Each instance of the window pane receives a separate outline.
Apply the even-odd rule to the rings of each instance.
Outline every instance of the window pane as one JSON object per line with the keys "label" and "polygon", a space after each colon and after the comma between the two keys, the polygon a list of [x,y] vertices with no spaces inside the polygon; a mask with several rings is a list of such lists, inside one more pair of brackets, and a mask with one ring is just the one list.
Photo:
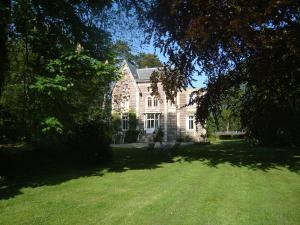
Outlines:
{"label": "window pane", "polygon": [[151,107],[152,105],[152,98],[150,97],[148,97],[148,107]]}
{"label": "window pane", "polygon": [[194,129],[194,117],[193,116],[189,116],[188,121],[189,125],[189,129]]}
{"label": "window pane", "polygon": [[151,128],[154,128],[154,120],[151,120]]}

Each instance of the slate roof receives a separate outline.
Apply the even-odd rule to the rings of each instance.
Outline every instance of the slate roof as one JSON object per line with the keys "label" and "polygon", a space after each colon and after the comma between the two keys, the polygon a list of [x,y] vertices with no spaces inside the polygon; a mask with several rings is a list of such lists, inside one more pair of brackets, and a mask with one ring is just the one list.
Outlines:
{"label": "slate roof", "polygon": [[150,79],[150,77],[153,72],[158,70],[158,68],[145,68],[143,69],[137,69],[138,77],[139,75],[139,80],[136,81],[149,81]]}
{"label": "slate roof", "polygon": [[153,72],[158,70],[158,68],[146,68],[140,69],[136,68],[136,66],[131,63],[132,62],[126,61],[127,64],[133,76],[137,82],[146,82],[150,81],[150,77]]}
{"label": "slate roof", "polygon": [[132,74],[136,81],[137,80],[139,79],[137,71],[137,69],[131,62],[127,61],[126,62]]}

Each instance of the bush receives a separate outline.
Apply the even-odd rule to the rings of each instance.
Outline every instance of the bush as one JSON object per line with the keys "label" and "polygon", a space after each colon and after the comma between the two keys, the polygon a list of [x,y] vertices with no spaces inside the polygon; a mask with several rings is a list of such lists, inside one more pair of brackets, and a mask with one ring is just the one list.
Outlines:
{"label": "bush", "polygon": [[194,140],[188,135],[186,134],[183,136],[181,135],[177,137],[176,141],[179,142],[190,142]]}
{"label": "bush", "polygon": [[124,142],[127,143],[133,143],[137,141],[137,136],[138,138],[139,131],[135,130],[128,130],[127,132],[126,130]]}
{"label": "bush", "polygon": [[110,147],[111,138],[108,133],[108,129],[106,125],[92,121],[87,121],[77,125],[74,129],[69,135],[67,143],[70,151],[77,154],[85,160],[108,161],[112,160],[112,151]]}
{"label": "bush", "polygon": [[155,133],[154,142],[158,142],[162,143],[164,135],[164,133],[161,128],[160,126],[157,131]]}
{"label": "bush", "polygon": [[224,140],[239,139],[243,139],[245,135],[241,134],[237,135],[229,134],[221,134],[220,136],[219,134],[219,139]]}

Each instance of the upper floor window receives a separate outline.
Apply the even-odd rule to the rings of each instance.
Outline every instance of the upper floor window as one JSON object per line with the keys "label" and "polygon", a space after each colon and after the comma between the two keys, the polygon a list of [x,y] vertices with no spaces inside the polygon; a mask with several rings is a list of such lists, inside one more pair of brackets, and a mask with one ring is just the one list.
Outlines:
{"label": "upper floor window", "polygon": [[152,98],[150,97],[147,98],[148,104],[148,108],[152,107]]}
{"label": "upper floor window", "polygon": [[128,84],[124,84],[123,89],[124,92],[127,92],[128,90]]}
{"label": "upper floor window", "polygon": [[150,96],[146,98],[147,103],[146,101],[147,108],[157,108],[159,105],[159,101],[157,97],[154,97]]}
{"label": "upper floor window", "polygon": [[187,96],[187,105],[192,106],[193,106],[195,105],[196,104],[192,102],[195,100],[196,96],[195,94],[190,94],[188,95]]}
{"label": "upper floor window", "polygon": [[126,96],[124,96],[122,102],[121,103],[121,107],[124,109],[122,110],[128,111],[129,109],[129,98]]}
{"label": "upper floor window", "polygon": [[153,102],[154,107],[157,107],[158,105],[158,100],[155,96]]}

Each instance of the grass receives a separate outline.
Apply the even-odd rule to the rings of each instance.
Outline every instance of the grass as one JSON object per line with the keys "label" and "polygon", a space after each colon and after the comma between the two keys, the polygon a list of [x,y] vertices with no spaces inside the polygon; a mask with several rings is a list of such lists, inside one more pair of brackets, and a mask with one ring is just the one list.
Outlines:
{"label": "grass", "polygon": [[62,224],[66,225],[85,224],[117,225],[128,224],[148,225],[153,224],[173,224],[238,225],[250,224],[271,225],[295,225],[300,223],[300,202],[299,149],[252,148],[242,141],[223,141],[206,146],[197,145],[181,148],[174,153],[150,152],[139,149],[115,149],[115,159],[113,163],[102,167],[93,166],[76,168],[69,165],[45,167],[42,171],[2,183],[0,187],[0,224],[6,225],[31,224]]}

